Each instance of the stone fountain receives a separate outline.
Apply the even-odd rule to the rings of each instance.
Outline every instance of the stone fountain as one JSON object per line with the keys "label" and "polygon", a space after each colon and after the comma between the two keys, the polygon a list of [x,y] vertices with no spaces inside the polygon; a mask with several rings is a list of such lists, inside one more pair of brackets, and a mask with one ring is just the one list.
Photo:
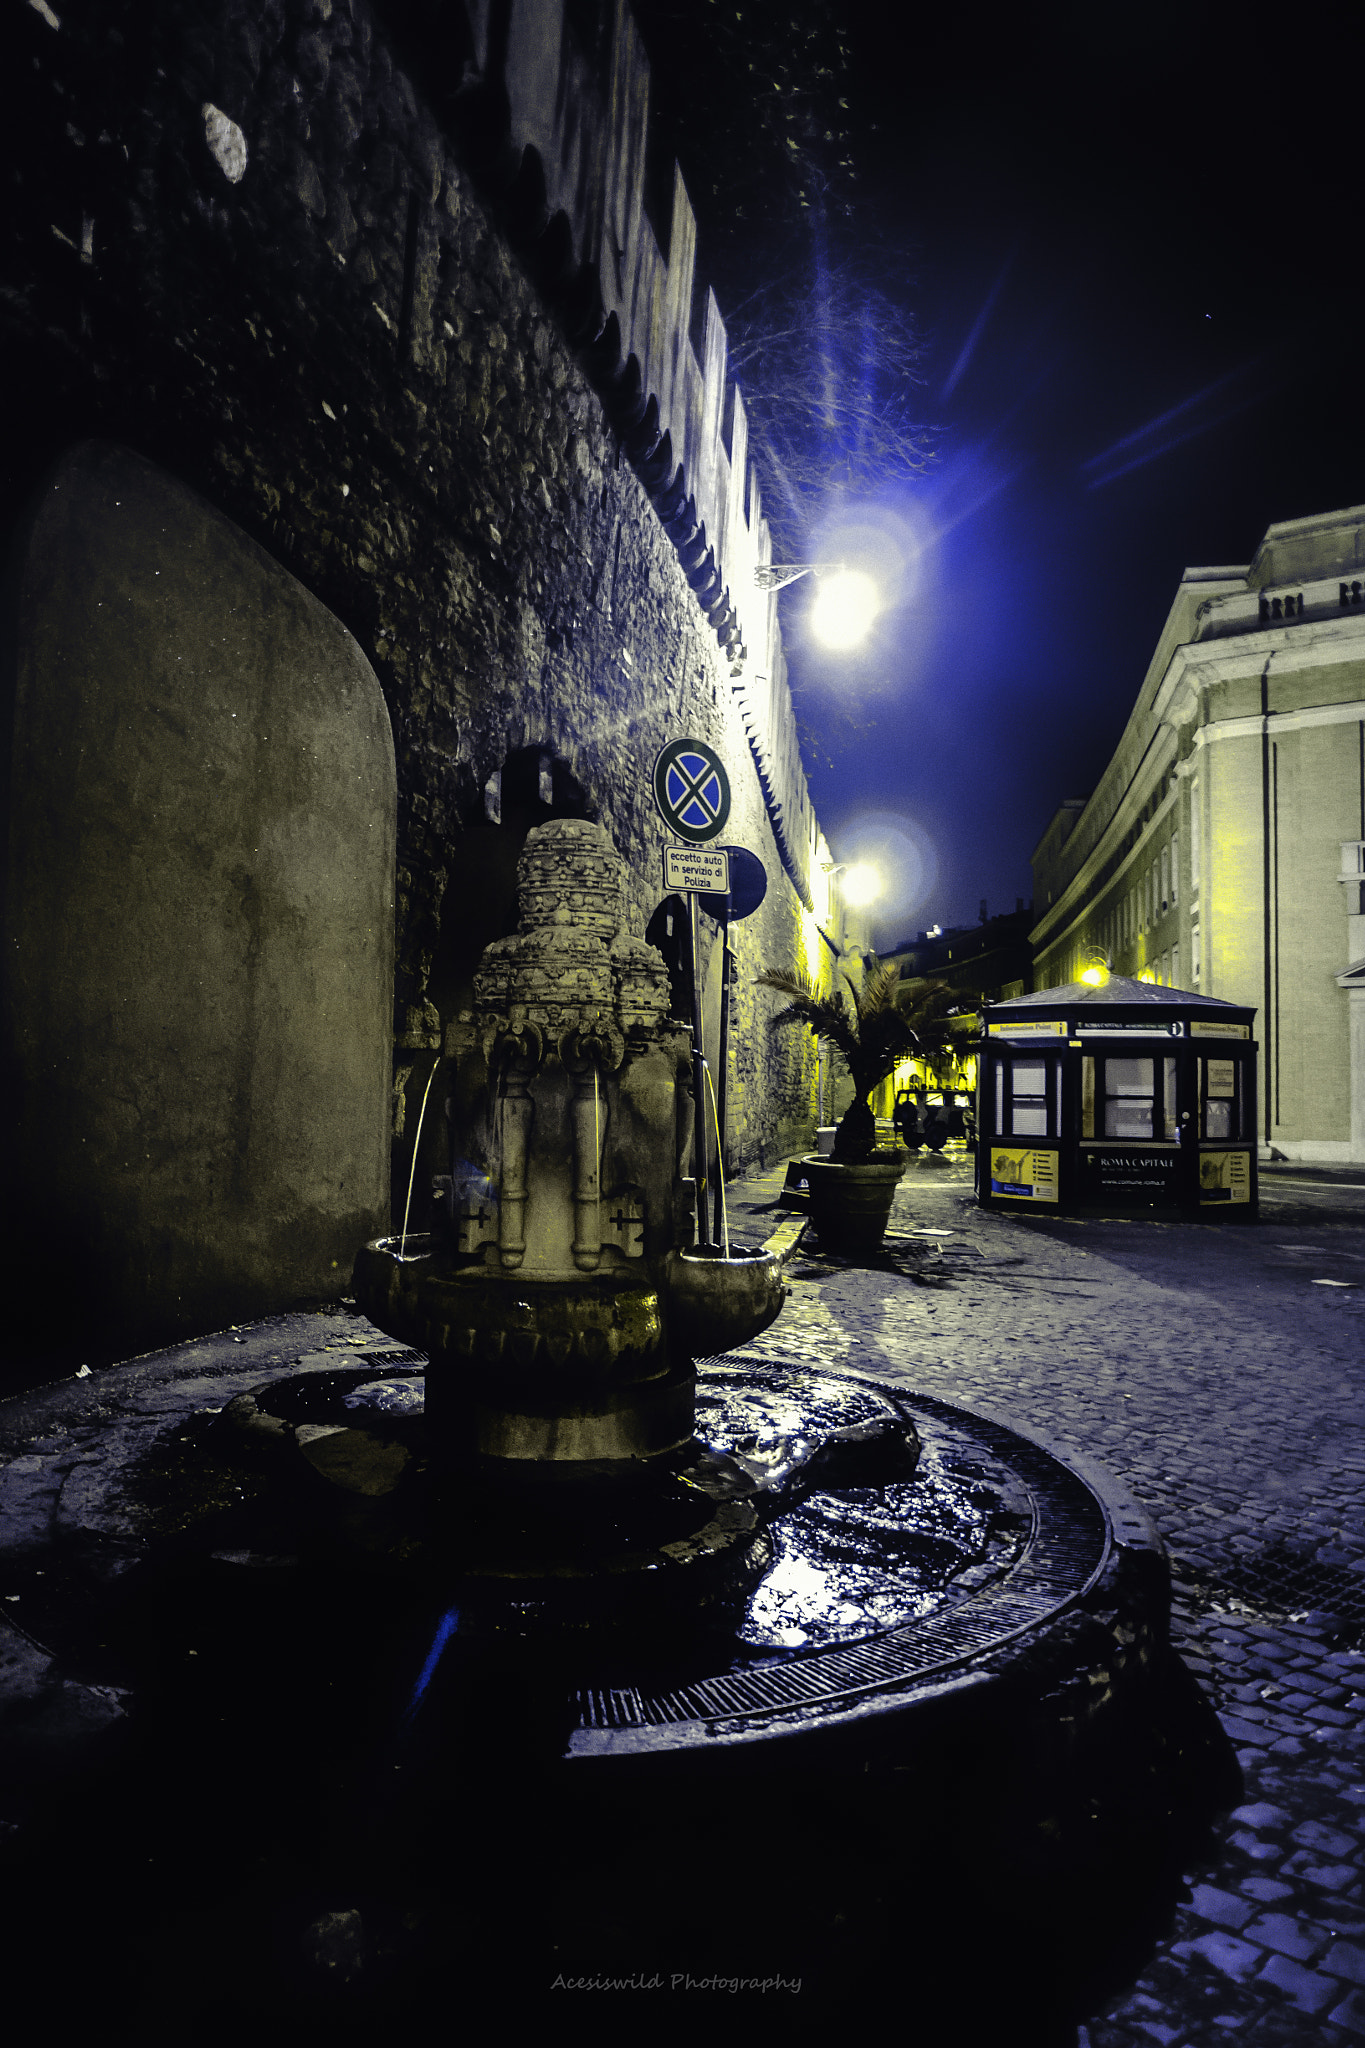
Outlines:
{"label": "stone fountain", "polygon": [[[815,1362],[799,1369],[754,1355],[752,1342],[777,1316],[786,1290],[773,1255],[699,1243],[692,1032],[670,1014],[669,976],[659,953],[624,929],[624,864],[600,826],[567,820],[531,832],[519,868],[520,929],[486,949],[474,982],[474,1005],[447,1034],[450,1159],[437,1231],[373,1242],[358,1257],[354,1292],[363,1314],[409,1349],[410,1375],[351,1389],[324,1422],[360,1441],[392,1399],[421,1401],[426,1494],[407,1520],[460,1589],[464,1631],[574,1642],[567,1757],[715,1754],[785,1733],[868,1727],[999,1672],[1022,1637],[1036,1645],[1074,1606],[1114,1580],[1126,1540],[1150,1555],[1154,1542],[1142,1518],[1040,1446],[999,1425]],[[1159,1579],[1127,1573],[1127,1591],[1146,1603]]]}
{"label": "stone fountain", "polygon": [[744,1343],[775,1319],[784,1293],[773,1256],[695,1245],[690,1032],[671,1018],[669,974],[658,951],[624,930],[624,865],[603,828],[584,821],[556,821],[531,832],[519,866],[520,929],[487,949],[475,979],[475,1005],[448,1030],[450,1159],[443,1235],[378,1241],[365,1249],[356,1268],[357,1301],[375,1323],[427,1354],[426,1411],[430,1434],[448,1458],[473,1458],[529,1473],[550,1466],[623,1476],[682,1451],[693,1439],[695,1359]]}

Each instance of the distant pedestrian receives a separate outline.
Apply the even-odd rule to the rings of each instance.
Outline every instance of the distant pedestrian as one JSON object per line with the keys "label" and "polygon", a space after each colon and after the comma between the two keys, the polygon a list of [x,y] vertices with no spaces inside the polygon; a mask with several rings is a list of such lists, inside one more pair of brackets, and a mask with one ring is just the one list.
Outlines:
{"label": "distant pedestrian", "polygon": [[913,1094],[908,1090],[903,1090],[897,1095],[892,1119],[902,1142],[911,1152],[917,1151],[922,1143],[917,1105]]}

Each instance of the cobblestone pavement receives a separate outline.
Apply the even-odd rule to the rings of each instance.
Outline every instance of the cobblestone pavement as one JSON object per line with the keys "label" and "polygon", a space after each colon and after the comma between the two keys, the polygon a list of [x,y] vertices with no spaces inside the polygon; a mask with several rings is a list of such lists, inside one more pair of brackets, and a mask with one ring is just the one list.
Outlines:
{"label": "cobblestone pavement", "polygon": [[[1217,1708],[1244,1772],[1245,1802],[1223,1822],[1217,1863],[1189,1871],[1176,1929],[1131,1991],[1080,2029],[1079,2048],[1365,2041],[1365,1861],[1360,1840],[1365,1788],[1365,1178],[1293,1173],[1267,1177],[1261,1223],[1248,1227],[1035,1217],[977,1209],[965,1164],[906,1172],[880,1265],[858,1267],[802,1249],[788,1271],[794,1290],[780,1321],[751,1348],[758,1354],[838,1362],[1020,1423],[1119,1472],[1157,1521],[1172,1556],[1174,1641]],[[737,1193],[737,1222],[754,1228],[783,1185],[780,1172]]]}

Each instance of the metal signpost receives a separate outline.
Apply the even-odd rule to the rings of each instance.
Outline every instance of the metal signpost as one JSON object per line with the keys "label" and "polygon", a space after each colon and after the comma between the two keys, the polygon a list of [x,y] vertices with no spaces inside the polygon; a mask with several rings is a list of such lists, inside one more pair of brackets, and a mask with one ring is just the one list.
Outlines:
{"label": "metal signpost", "polygon": [[[688,896],[689,970],[694,1037],[693,1056],[698,1242],[714,1244],[724,1240],[723,1153],[728,1069],[729,1015],[733,960],[729,944],[729,924],[752,914],[766,897],[767,874],[760,860],[744,847],[712,845],[728,820],[731,800],[728,778],[720,757],[708,744],[689,738],[671,742],[658,755],[652,780],[656,804],[665,823],[686,844],[664,848],[664,884],[667,891]],[[705,1112],[706,1066],[703,1051],[698,919],[699,907],[719,923],[721,944],[719,1072],[715,1093],[716,1171],[713,1221],[708,1222],[707,1188],[710,1182]]]}
{"label": "metal signpost", "polygon": [[698,1245],[715,1243],[710,1224],[707,1190],[709,1181],[706,1112],[707,1073],[703,1047],[697,908],[698,894],[729,890],[729,863],[725,853],[702,854],[701,849],[725,828],[731,804],[728,776],[718,754],[705,743],[687,737],[667,744],[656,759],[653,777],[654,800],[665,823],[686,844],[664,850],[665,886],[687,895],[689,904],[689,971],[693,1025],[694,1166]]}

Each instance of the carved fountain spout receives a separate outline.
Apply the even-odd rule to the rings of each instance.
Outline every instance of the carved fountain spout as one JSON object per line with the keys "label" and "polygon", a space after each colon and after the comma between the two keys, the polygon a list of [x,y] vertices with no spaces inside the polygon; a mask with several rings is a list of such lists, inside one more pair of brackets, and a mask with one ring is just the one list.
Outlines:
{"label": "carved fountain spout", "polygon": [[784,1295],[775,1260],[766,1253],[699,1254],[693,1245],[691,1036],[669,1013],[669,978],[659,953],[624,930],[624,866],[605,830],[585,821],[558,821],[530,833],[519,867],[520,929],[487,949],[475,978],[475,1005],[447,1030],[451,1172],[443,1234],[368,1245],[356,1265],[356,1298],[373,1322],[428,1353],[426,1407],[430,1427],[450,1451],[492,1460],[586,1466],[658,1460],[688,1445],[693,1433],[695,1360],[746,1341],[774,1320]]}

